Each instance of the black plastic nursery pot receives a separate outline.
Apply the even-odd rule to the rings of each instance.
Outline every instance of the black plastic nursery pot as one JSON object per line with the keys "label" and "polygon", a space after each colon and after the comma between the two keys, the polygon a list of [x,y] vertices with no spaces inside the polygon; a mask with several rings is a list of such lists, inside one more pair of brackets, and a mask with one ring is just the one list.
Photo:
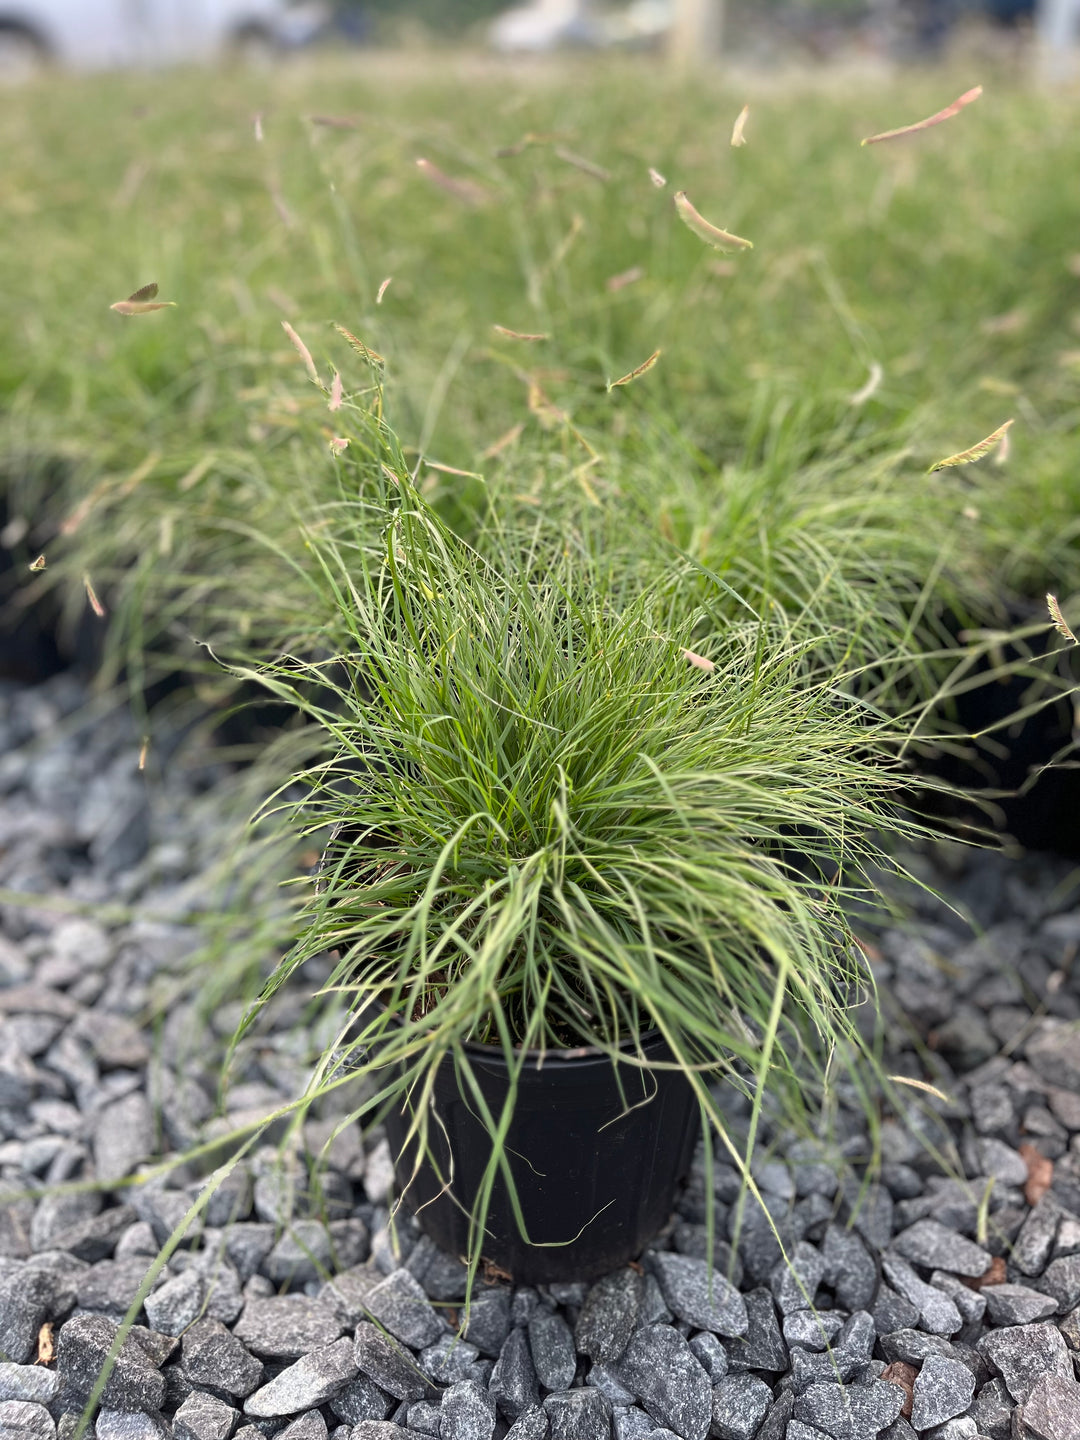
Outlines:
{"label": "black plastic nursery pot", "polygon": [[[1015,677],[991,680],[957,697],[955,717],[960,731],[973,735],[991,731],[991,745],[975,742],[970,759],[942,752],[920,759],[919,769],[973,791],[1005,792],[993,796],[997,824],[979,809],[927,795],[927,809],[942,818],[981,828],[996,828],[1026,849],[1049,851],[1073,858],[1080,857],[1080,748],[1054,763],[1077,737],[1073,697],[1058,700],[1013,725],[1003,724],[1025,704],[1029,681]],[[1019,626],[1041,617],[1040,606],[1016,604],[1010,608],[1010,621]],[[1006,646],[1006,659],[1019,658],[1019,652]],[[1061,645],[1051,636],[1046,643],[1047,650]],[[980,668],[988,672],[991,663],[987,658]]]}
{"label": "black plastic nursery pot", "polygon": [[[676,1069],[644,1069],[628,1060],[615,1063],[605,1051],[585,1048],[527,1052],[505,1148],[529,1240],[522,1238],[503,1176],[496,1177],[481,1257],[522,1284],[596,1279],[635,1258],[670,1217],[676,1189],[689,1170],[699,1127],[699,1109],[686,1076]],[[436,1076],[428,1134],[431,1155],[414,1168],[416,1143],[405,1144],[411,1116],[401,1109],[387,1116],[386,1129],[401,1194],[423,1231],[447,1252],[463,1257],[468,1251],[469,1220],[491,1151],[491,1140],[471,1101],[463,1097],[451,1058],[446,1058]],[[509,1091],[509,1071],[503,1052],[493,1047],[468,1044],[466,1051],[487,1106],[497,1115]],[[665,1041],[656,1033],[642,1037],[644,1058],[661,1065],[672,1060]],[[449,1194],[439,1177],[450,1177]]]}

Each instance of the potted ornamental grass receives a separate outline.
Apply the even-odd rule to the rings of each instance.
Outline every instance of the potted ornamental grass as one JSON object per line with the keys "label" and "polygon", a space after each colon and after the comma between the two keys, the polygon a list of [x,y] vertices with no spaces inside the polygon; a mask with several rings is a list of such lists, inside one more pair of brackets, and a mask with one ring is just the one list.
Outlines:
{"label": "potted ornamental grass", "polygon": [[299,937],[268,990],[317,954],[337,957],[331,985],[349,997],[350,1023],[320,1067],[309,1094],[362,1079],[357,1120],[384,1122],[395,1162],[399,1197],[435,1241],[476,1268],[483,1260],[523,1282],[598,1276],[634,1257],[666,1219],[700,1131],[710,1155],[725,1147],[754,1185],[717,1100],[729,1084],[753,1097],[749,1147],[765,1092],[814,1111],[826,1073],[873,1062],[852,1006],[867,996],[868,979],[844,915],[895,816],[894,731],[857,696],[847,675],[814,659],[816,634],[760,619],[718,627],[684,605],[667,578],[626,586],[587,548],[505,530],[481,552],[452,534],[414,487],[404,466],[386,464],[306,530],[298,569],[336,612],[322,660],[284,658],[259,670],[263,685],[306,711],[321,745],[298,802],[283,791],[278,802],[323,849],[323,860],[302,904]]}

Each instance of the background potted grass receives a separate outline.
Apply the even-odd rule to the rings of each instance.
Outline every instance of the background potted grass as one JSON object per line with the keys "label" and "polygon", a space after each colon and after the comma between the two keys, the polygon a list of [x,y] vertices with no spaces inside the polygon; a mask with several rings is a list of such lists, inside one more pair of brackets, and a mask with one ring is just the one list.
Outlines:
{"label": "background potted grass", "polygon": [[[484,554],[455,537],[417,492],[404,469],[383,463],[353,499],[307,531],[302,570],[336,615],[324,638],[333,663],[283,660],[258,672],[271,693],[301,707],[321,732],[321,757],[303,773],[307,798],[286,810],[311,836],[330,837],[319,882],[301,909],[300,937],[267,991],[315,954],[338,952],[332,983],[352,996],[352,1026],[318,1073],[311,1094],[339,1081],[341,1061],[368,1081],[363,1116],[384,1118],[397,1151],[399,1187],[424,1228],[475,1266],[484,1258],[522,1279],[601,1274],[635,1254],[666,1215],[700,1115],[708,1142],[731,1148],[714,1087],[729,1082],[812,1109],[827,1066],[847,1064],[863,1089],[873,1058],[850,1006],[868,983],[844,921],[843,903],[866,886],[864,867],[884,860],[874,835],[905,828],[892,812],[894,729],[851,695],[850,674],[815,658],[813,628],[753,619],[710,628],[707,655],[688,648],[700,616],[670,582],[628,586],[584,548],[546,545],[508,530]],[[559,1096],[589,1090],[583,1112],[565,1111]],[[299,681],[318,681],[333,703],[306,699]]]}

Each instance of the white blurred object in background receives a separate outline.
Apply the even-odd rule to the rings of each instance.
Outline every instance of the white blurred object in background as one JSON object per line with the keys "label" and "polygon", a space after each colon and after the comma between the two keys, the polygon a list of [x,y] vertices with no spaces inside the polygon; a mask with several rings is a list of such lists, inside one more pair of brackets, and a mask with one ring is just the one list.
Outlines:
{"label": "white blurred object in background", "polygon": [[325,3],[290,4],[285,0],[0,0],[0,77],[11,77],[51,61],[81,69],[204,60],[225,54],[267,54],[310,42],[330,19]]}
{"label": "white blurred object in background", "polygon": [[533,0],[533,3],[513,8],[500,14],[492,23],[489,35],[492,46],[502,53],[543,53],[564,45],[594,43],[594,32],[588,14],[591,7],[589,0]]}
{"label": "white blurred object in background", "polygon": [[618,7],[606,7],[598,13],[590,0],[534,0],[501,13],[492,24],[488,35],[493,48],[504,53],[544,53],[572,45],[594,48],[651,48],[666,43],[675,57],[688,64],[710,59],[719,51],[723,16],[723,0],[635,0]]}
{"label": "white blurred object in background", "polygon": [[1040,0],[1037,10],[1037,30],[1043,76],[1052,81],[1061,81],[1076,78],[1080,65],[1080,0]]}

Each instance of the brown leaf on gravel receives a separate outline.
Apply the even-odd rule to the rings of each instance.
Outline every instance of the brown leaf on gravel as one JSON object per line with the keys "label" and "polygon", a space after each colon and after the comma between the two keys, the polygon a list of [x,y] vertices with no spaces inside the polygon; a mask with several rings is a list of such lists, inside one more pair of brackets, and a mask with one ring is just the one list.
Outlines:
{"label": "brown leaf on gravel", "polygon": [[904,1391],[905,1397],[904,1403],[900,1413],[904,1418],[910,1418],[913,1405],[913,1386],[918,1373],[914,1367],[902,1361],[890,1363],[882,1372],[879,1379],[896,1385]]}
{"label": "brown leaf on gravel", "polygon": [[51,1323],[47,1322],[41,1326],[38,1336],[38,1353],[35,1363],[45,1365],[51,1363],[54,1358],[55,1351],[54,1346],[54,1328]]}
{"label": "brown leaf on gravel", "polygon": [[1002,1257],[994,1256],[986,1272],[981,1277],[958,1277],[968,1288],[979,1290],[984,1287],[1006,1283],[1007,1277],[1006,1263]]}
{"label": "brown leaf on gravel", "polygon": [[1028,1204],[1033,1208],[1053,1184],[1054,1162],[1041,1154],[1035,1145],[1029,1142],[1023,1142],[1019,1147],[1019,1153],[1027,1165],[1028,1171],[1028,1178],[1023,1190]]}

